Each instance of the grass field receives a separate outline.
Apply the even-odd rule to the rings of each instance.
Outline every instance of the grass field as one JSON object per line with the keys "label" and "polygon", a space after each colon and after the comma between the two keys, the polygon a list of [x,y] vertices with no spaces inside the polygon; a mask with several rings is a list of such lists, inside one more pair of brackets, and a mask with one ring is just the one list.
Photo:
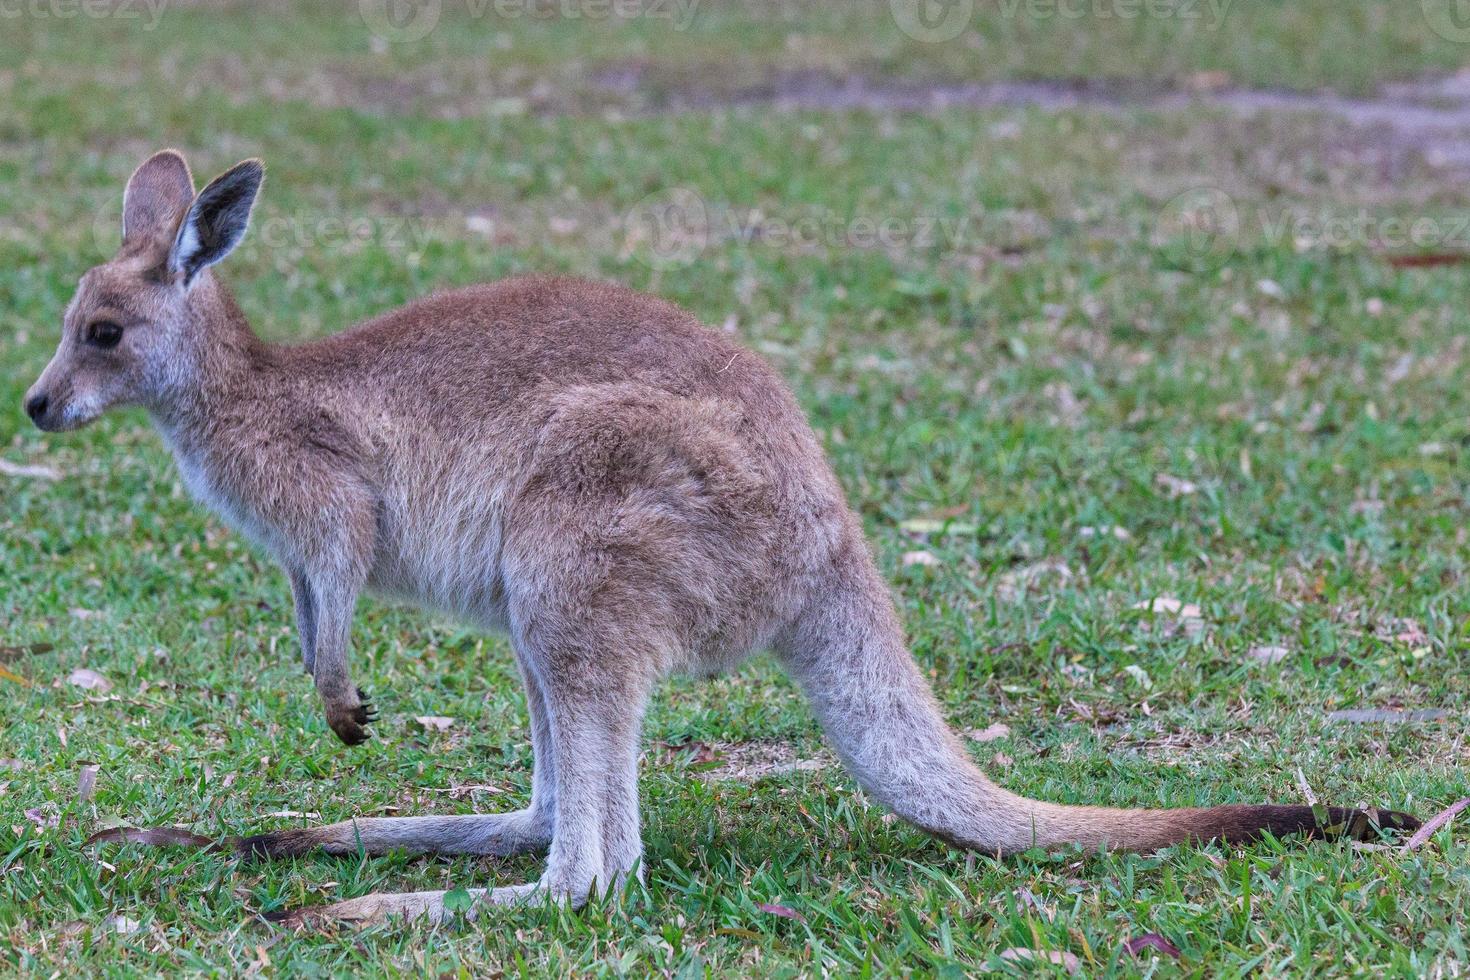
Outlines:
{"label": "grass field", "polygon": [[[114,245],[123,180],[151,149],[184,147],[200,179],[255,154],[271,168],[252,236],[223,269],[259,330],[274,339],[318,336],[435,288],[535,270],[613,278],[676,300],[764,354],[794,386],[865,523],[934,687],[981,763],[1013,790],[1060,801],[1145,806],[1310,799],[1435,813],[1470,793],[1466,696],[1470,689],[1470,288],[1467,171],[1407,133],[1320,113],[1244,114],[1216,105],[772,111],[757,104],[787,86],[860,75],[872,88],[1014,79],[1133,88],[1277,87],[1361,97],[1470,62],[1416,5],[1334,0],[1233,5],[1216,24],[1176,17],[1040,17],[1034,7],[982,3],[958,40],[925,44],[897,30],[887,6],[702,3],[686,19],[500,15],[447,1],[437,28],[419,42],[373,36],[353,5],[186,4],[136,18],[46,17],[36,5],[0,24],[0,460],[44,470],[0,475],[0,972],[105,974],[796,974],[1061,972],[1070,956],[1084,975],[1461,975],[1470,970],[1470,849],[1461,823],[1415,851],[1337,844],[1178,848],[1152,857],[1035,853],[1003,864],[962,854],[887,820],[833,763],[800,696],[766,658],[716,682],[670,681],[651,707],[643,775],[647,888],[574,914],[538,907],[457,926],[297,936],[265,925],[258,913],[385,890],[511,883],[536,875],[535,860],[314,859],[256,866],[197,851],[79,843],[108,825],[177,826],[214,837],[362,815],[512,809],[528,796],[531,758],[521,698],[505,642],[370,599],[357,617],[354,670],[384,711],[374,742],[348,750],[333,738],[298,662],[286,581],[191,501],[142,413],[122,412],[79,434],[45,435],[28,426],[19,400],[49,358],[74,281]],[[1167,938],[1182,956],[1120,949],[1148,932]],[[1002,959],[1013,948],[1060,961]]]}

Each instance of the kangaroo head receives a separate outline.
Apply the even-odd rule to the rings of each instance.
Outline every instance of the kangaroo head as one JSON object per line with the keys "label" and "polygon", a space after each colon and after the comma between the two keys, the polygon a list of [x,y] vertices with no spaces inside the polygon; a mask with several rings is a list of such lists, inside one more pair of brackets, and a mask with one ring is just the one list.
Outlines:
{"label": "kangaroo head", "polygon": [[178,152],[164,149],[144,162],[128,181],[124,197],[122,245],[113,259],[86,272],[64,314],[61,340],[55,355],[26,395],[25,409],[37,426],[50,432],[77,428],[93,420],[110,407],[131,404],[159,405],[190,384],[209,345],[219,340],[210,334],[224,329],[234,306],[206,269],[226,256],[243,237],[264,173],[259,160],[245,160],[213,181],[196,196],[188,164]]}

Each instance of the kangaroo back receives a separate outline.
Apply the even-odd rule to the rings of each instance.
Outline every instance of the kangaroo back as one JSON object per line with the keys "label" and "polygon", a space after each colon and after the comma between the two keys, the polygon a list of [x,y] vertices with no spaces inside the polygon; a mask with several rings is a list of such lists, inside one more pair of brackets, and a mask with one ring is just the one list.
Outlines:
{"label": "kangaroo back", "polygon": [[[818,589],[781,653],[785,664],[804,689],[837,752],[864,790],[907,821],[956,846],[1001,855],[1066,844],[1143,851],[1191,840],[1249,841],[1268,831],[1275,836],[1305,833],[1371,835],[1374,821],[1361,811],[1307,806],[1241,805],[1178,809],[1121,809],[1059,805],[1025,798],[994,784],[975,766],[944,721],[938,704],[907,649],[888,592],[855,528],[842,551],[824,573]],[[1405,828],[1418,825],[1412,817],[1380,810],[1375,819],[1384,827]]]}

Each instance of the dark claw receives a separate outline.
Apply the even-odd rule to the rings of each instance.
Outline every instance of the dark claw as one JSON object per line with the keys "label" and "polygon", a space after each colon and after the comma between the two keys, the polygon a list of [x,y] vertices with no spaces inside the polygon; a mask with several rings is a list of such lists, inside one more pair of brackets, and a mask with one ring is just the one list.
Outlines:
{"label": "dark claw", "polygon": [[355,722],[350,721],[340,726],[334,726],[333,730],[345,745],[353,747],[363,744],[371,738],[371,732],[366,728]]}
{"label": "dark claw", "polygon": [[336,714],[329,705],[328,712],[328,721],[333,730],[345,745],[354,746],[362,744],[370,738],[372,733],[365,727],[377,721],[379,717],[378,710],[362,689],[358,688],[356,692],[361,703],[357,706],[345,710],[344,714]]}

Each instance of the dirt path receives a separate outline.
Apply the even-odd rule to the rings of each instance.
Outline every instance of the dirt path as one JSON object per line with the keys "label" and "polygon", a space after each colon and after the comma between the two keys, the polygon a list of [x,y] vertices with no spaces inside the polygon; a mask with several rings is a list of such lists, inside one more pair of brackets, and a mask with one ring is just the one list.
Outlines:
{"label": "dirt path", "polygon": [[653,99],[638,72],[609,73],[598,80],[628,99],[640,101],[645,112],[706,111],[719,108],[768,107],[778,112],[855,110],[921,112],[959,107],[976,108],[1025,107],[1055,110],[1083,108],[1180,112],[1194,108],[1226,110],[1246,118],[1261,113],[1308,113],[1331,117],[1367,131],[1366,139],[1384,139],[1422,153],[1428,163],[1444,168],[1470,170],[1470,73],[1424,82],[1394,84],[1371,98],[1349,98],[1335,94],[1235,88],[1174,89],[1142,83],[1099,81],[1013,81],[974,83],[916,83],[798,72],[782,75],[762,85],[733,92],[686,90],[660,93],[655,86]]}

